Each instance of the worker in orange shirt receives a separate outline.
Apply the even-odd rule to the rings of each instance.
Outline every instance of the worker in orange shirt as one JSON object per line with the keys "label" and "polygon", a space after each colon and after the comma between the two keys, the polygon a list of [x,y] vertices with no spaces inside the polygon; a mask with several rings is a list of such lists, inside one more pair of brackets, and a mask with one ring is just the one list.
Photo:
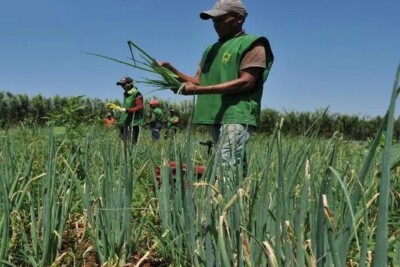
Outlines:
{"label": "worker in orange shirt", "polygon": [[116,125],[116,121],[114,117],[113,117],[111,113],[107,113],[107,117],[103,119],[104,126],[107,128],[112,128]]}

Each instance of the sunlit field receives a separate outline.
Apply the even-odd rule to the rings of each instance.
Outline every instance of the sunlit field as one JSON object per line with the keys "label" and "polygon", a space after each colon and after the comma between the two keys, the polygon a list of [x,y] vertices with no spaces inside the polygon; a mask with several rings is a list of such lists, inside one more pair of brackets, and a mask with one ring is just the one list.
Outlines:
{"label": "sunlit field", "polygon": [[394,136],[395,106],[399,91],[400,68],[399,66],[388,110],[374,136],[364,142],[351,142],[339,130],[327,138],[318,137],[324,114],[299,136],[285,136],[281,130],[286,126],[284,118],[270,126],[272,135],[258,131],[248,145],[246,169],[242,163],[225,166],[220,163],[220,147],[216,143],[212,148],[205,146],[209,138],[204,130],[190,125],[173,137],[152,141],[149,128],[143,127],[137,144],[126,143],[119,138],[117,129],[111,129],[77,120],[74,113],[83,110],[71,100],[62,110],[63,114],[48,114],[48,127],[35,127],[27,122],[0,131],[0,266],[247,266],[375,266],[400,266],[400,181],[400,146]]}
{"label": "sunlit field", "polygon": [[[137,145],[126,144],[119,139],[116,129],[88,126],[80,135],[64,129],[18,127],[6,132],[0,132],[0,215],[0,260],[4,266],[344,266],[367,266],[372,265],[376,248],[382,241],[378,235],[380,207],[379,200],[380,184],[385,176],[391,182],[388,194],[387,233],[385,241],[387,245],[385,254],[391,266],[398,266],[400,245],[398,234],[400,190],[397,145],[392,146],[390,152],[391,159],[387,168],[385,133],[381,130],[375,139],[364,143],[346,142],[340,133],[335,133],[329,140],[313,137],[318,128],[317,124],[303,137],[287,137],[280,134],[280,125],[276,125],[274,134],[269,136],[259,133],[253,136],[248,147],[248,174],[244,178],[242,167],[220,168],[217,146],[209,155],[207,147],[199,143],[209,140],[208,135],[189,128],[168,139],[161,138],[157,143],[151,140],[149,129],[143,128]],[[196,173],[196,166],[206,166],[202,174]],[[178,166],[172,171],[169,165],[172,160]],[[185,171],[179,166],[186,162]]]}

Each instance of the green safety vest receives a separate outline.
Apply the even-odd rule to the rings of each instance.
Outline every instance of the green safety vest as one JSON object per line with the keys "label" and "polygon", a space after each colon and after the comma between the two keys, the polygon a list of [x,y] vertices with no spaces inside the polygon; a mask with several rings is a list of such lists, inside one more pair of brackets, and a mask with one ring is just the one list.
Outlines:
{"label": "green safety vest", "polygon": [[157,107],[153,109],[152,112],[154,115],[154,120],[157,121],[162,122],[163,120],[163,111],[158,107]]}
{"label": "green safety vest", "polygon": [[[122,112],[119,118],[119,124],[128,125],[143,125],[144,121],[143,116],[143,109],[135,113],[132,113]],[[135,101],[136,97],[142,97],[142,95],[138,92],[130,95],[125,93],[123,102],[122,107],[127,109],[130,108],[135,107],[136,105]]]}
{"label": "green safety vest", "polygon": [[[198,95],[195,107],[193,122],[197,124],[243,124],[257,126],[258,121],[260,116],[261,102],[263,91],[263,84],[267,79],[272,62],[271,61],[263,73],[262,81],[255,86],[254,90],[233,94],[214,94]],[[239,78],[240,64],[242,59],[253,43],[260,40],[265,43],[266,53],[271,55],[271,59],[273,58],[268,41],[265,37],[259,37],[252,35],[242,35],[231,39],[223,43],[218,42],[208,47],[203,54],[201,65],[201,74],[200,85],[204,86],[222,83]]]}
{"label": "green safety vest", "polygon": [[170,116],[167,121],[167,128],[173,130],[178,129],[176,128],[180,128],[179,125],[179,117],[175,115],[171,116]]}

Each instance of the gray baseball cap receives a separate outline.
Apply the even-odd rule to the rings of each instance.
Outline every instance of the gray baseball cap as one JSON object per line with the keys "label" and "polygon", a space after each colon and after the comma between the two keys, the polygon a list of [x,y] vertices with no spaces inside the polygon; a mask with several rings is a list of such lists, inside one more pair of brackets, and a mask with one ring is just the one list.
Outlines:
{"label": "gray baseball cap", "polygon": [[220,0],[215,3],[215,4],[211,10],[205,11],[201,13],[200,14],[200,18],[204,20],[207,20],[214,17],[218,17],[229,13],[239,14],[237,15],[247,16],[247,12],[245,7],[241,0]]}
{"label": "gray baseball cap", "polygon": [[133,79],[127,76],[126,77],[122,77],[116,84],[117,85],[129,84],[133,83]]}

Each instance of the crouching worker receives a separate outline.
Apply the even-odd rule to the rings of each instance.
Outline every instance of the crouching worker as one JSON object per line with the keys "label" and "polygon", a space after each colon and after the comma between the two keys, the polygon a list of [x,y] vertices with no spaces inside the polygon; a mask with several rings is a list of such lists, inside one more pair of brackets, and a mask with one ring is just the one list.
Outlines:
{"label": "crouching worker", "polygon": [[103,119],[104,126],[107,128],[112,128],[116,125],[116,121],[115,119],[110,112],[108,112],[106,118]]}
{"label": "crouching worker", "polygon": [[169,112],[169,116],[167,120],[167,129],[164,137],[166,139],[175,135],[178,129],[181,128],[180,121],[180,119],[174,109],[170,109]]}

